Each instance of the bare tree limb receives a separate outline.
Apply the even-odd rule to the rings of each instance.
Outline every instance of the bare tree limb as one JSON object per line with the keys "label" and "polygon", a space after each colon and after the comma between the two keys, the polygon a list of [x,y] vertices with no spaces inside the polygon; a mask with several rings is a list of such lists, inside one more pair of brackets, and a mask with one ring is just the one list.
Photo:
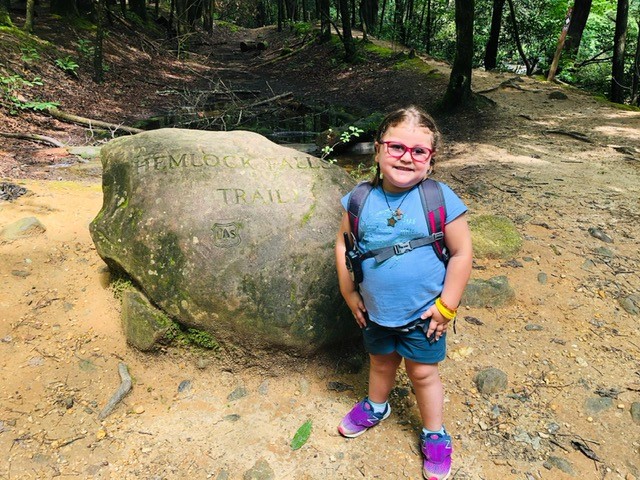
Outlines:
{"label": "bare tree limb", "polygon": [[119,362],[118,368],[121,379],[121,383],[119,388],[112,396],[107,404],[98,415],[98,419],[102,420],[108,416],[122,399],[128,394],[132,387],[132,382],[126,364]]}
{"label": "bare tree limb", "polygon": [[37,134],[16,133],[4,132],[0,132],[0,137],[22,139],[36,141],[48,144],[57,147],[64,147],[65,145],[61,142],[51,137],[46,136]]}
{"label": "bare tree limb", "polygon": [[46,111],[53,117],[63,121],[84,125],[91,127],[98,127],[113,130],[119,130],[133,134],[145,132],[144,130],[136,128],[87,118],[78,116],[61,111],[56,108],[52,108]]}
{"label": "bare tree limb", "polygon": [[263,66],[280,61],[299,53],[315,43],[315,40],[311,40],[298,49],[291,52],[285,55],[280,56],[267,61],[261,64],[261,66]]}

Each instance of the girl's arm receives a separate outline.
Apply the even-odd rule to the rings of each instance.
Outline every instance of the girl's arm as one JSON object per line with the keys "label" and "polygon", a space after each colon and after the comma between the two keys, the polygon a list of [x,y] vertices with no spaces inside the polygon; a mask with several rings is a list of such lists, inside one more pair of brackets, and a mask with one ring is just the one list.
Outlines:
{"label": "girl's arm", "polygon": [[347,212],[345,212],[342,219],[336,241],[335,251],[338,279],[341,293],[353,315],[358,325],[363,329],[366,325],[366,308],[354,282],[351,279],[350,274],[346,267],[345,260],[346,245],[344,239],[344,233],[350,233],[350,225]]}
{"label": "girl's arm", "polygon": [[[450,223],[446,224],[445,243],[450,255],[446,271],[444,286],[440,297],[442,302],[451,309],[457,309],[471,273],[472,265],[472,250],[471,235],[465,214],[462,214]],[[448,322],[440,313],[434,304],[422,317],[432,319],[427,333],[429,337],[434,331],[437,340],[446,330]]]}

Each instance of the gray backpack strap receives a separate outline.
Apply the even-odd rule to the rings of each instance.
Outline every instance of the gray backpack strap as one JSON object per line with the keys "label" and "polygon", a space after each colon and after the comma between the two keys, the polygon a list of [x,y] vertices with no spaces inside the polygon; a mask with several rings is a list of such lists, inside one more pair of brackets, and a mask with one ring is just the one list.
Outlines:
{"label": "gray backpack strap", "polygon": [[356,240],[360,240],[361,238],[359,230],[359,222],[365,202],[370,193],[373,188],[372,184],[367,181],[359,183],[353,190],[349,199],[347,209],[352,234]]}

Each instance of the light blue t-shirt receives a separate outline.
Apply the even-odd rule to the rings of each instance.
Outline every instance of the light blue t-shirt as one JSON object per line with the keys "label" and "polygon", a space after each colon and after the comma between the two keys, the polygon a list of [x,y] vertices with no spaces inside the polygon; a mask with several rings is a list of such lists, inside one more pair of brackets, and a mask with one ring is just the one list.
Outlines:
{"label": "light blue t-shirt", "polygon": [[[373,257],[363,261],[363,281],[360,285],[360,291],[370,319],[380,325],[391,327],[403,326],[420,317],[435,301],[442,291],[445,275],[445,266],[437,257],[431,244],[413,250],[401,255],[396,255],[381,263],[377,263]],[[364,252],[428,236],[429,232],[418,189],[414,187],[408,194],[404,192],[399,194],[385,192],[390,208],[385,200],[381,185],[372,190],[365,203],[359,223],[359,229],[362,239],[359,243],[360,249]],[[466,212],[467,208],[461,200],[447,185],[441,183],[447,213],[445,225]],[[393,227],[388,225],[388,220],[401,203],[402,218]],[[351,192],[340,200],[346,211]]]}

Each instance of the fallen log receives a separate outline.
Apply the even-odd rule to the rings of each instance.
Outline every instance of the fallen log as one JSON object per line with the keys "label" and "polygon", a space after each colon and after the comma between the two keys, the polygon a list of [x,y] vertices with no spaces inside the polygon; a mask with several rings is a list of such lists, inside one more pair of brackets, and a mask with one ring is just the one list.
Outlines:
{"label": "fallen log", "polygon": [[287,98],[291,98],[294,94],[291,92],[285,92],[285,93],[256,102],[248,105],[244,107],[243,108],[247,109],[268,104]]}
{"label": "fallen log", "polygon": [[144,130],[119,124],[115,124],[98,120],[96,120],[78,116],[61,111],[56,108],[52,108],[47,110],[50,115],[62,121],[74,123],[91,127],[103,128],[114,131],[120,130],[131,134],[142,133]]}
{"label": "fallen log", "polygon": [[61,142],[51,137],[46,136],[37,134],[17,133],[4,132],[0,132],[0,137],[22,139],[36,141],[48,144],[57,147],[64,147],[65,145]]}
{"label": "fallen log", "polygon": [[117,391],[112,396],[106,405],[98,415],[98,419],[102,420],[108,416],[122,399],[128,394],[132,387],[132,382],[126,364],[119,362],[118,368],[121,379],[121,383]]}
{"label": "fallen log", "polygon": [[242,41],[240,44],[240,48],[241,52],[256,51],[261,51],[266,50],[268,46],[268,42],[264,41]]}
{"label": "fallen log", "polygon": [[285,54],[262,63],[261,66],[265,66],[285,59],[297,54],[301,52],[315,43],[315,39],[314,39],[305,44],[301,47],[298,49]]}

